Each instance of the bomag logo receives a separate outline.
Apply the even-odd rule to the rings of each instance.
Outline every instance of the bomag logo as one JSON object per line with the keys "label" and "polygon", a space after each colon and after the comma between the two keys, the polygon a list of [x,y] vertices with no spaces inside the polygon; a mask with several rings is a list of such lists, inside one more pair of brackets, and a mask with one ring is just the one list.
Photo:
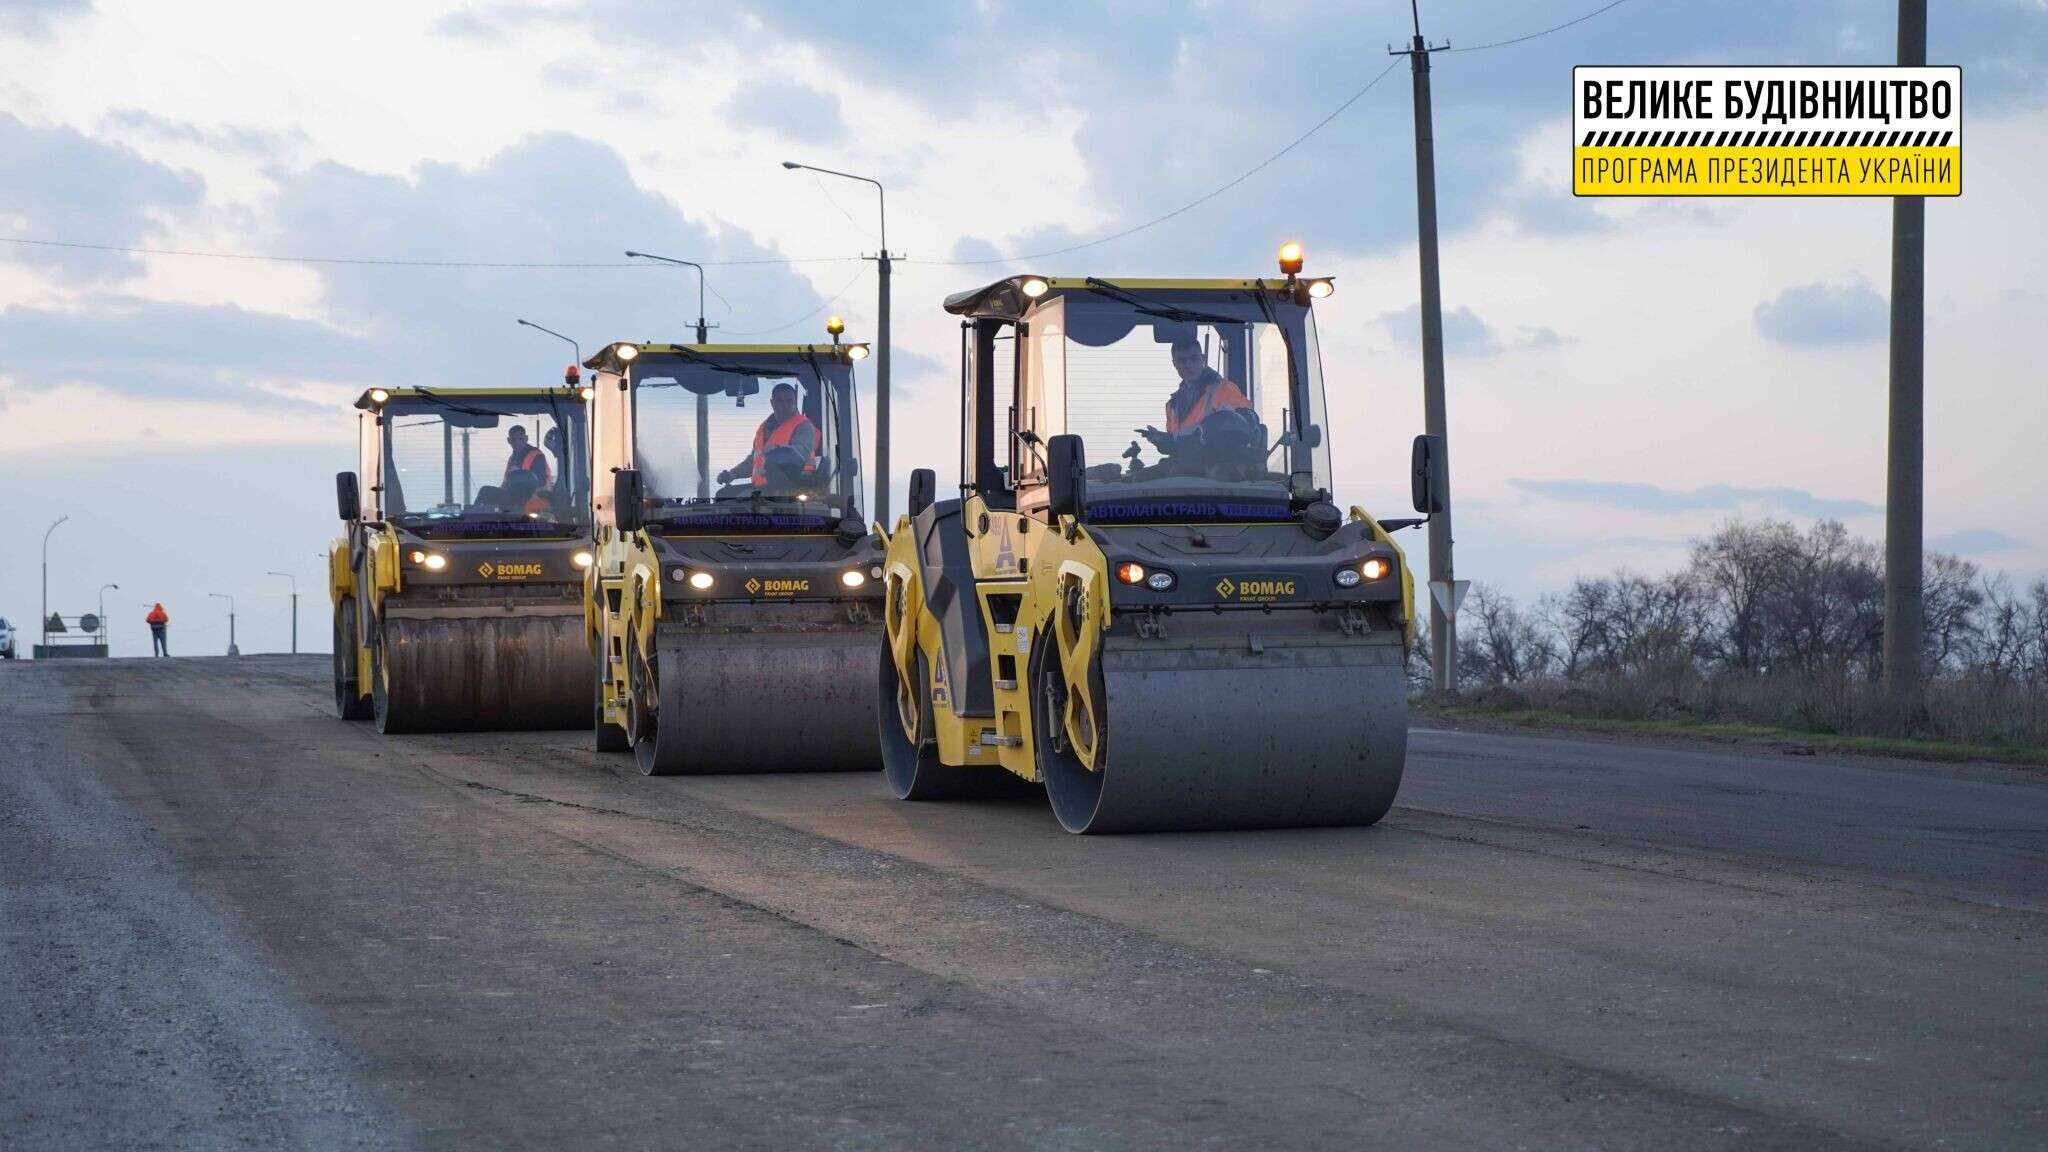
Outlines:
{"label": "bomag logo", "polygon": [[504,563],[495,565],[487,560],[478,566],[477,573],[485,579],[510,580],[521,580],[541,575],[544,567],[538,563]]}
{"label": "bomag logo", "polygon": [[1225,576],[1215,586],[1215,590],[1222,599],[1244,601],[1267,601],[1296,596],[1296,581],[1292,579],[1244,579],[1235,581]]}
{"label": "bomag logo", "polygon": [[811,592],[811,582],[808,578],[800,579],[769,579],[749,578],[744,586],[749,595],[784,596]]}

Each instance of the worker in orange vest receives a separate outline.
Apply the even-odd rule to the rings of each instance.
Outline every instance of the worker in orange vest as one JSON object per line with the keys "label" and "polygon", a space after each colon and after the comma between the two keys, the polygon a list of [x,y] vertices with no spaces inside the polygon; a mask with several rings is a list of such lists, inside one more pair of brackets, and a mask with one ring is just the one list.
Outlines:
{"label": "worker in orange vest", "polygon": [[154,656],[168,656],[166,632],[169,617],[162,604],[157,601],[145,618],[151,632]]}
{"label": "worker in orange vest", "polygon": [[747,457],[733,467],[718,474],[717,479],[722,485],[743,476],[749,476],[754,487],[762,488],[768,485],[770,459],[777,449],[787,449],[791,460],[801,460],[802,471],[807,474],[815,473],[818,466],[820,440],[817,427],[798,407],[796,387],[784,381],[776,385],[771,392],[771,412],[757,429],[751,450]]}
{"label": "worker in orange vest", "polygon": [[1200,342],[1192,334],[1175,338],[1171,346],[1172,363],[1180,379],[1180,385],[1165,404],[1165,431],[1149,426],[1139,430],[1162,454],[1171,455],[1181,447],[1184,438],[1206,419],[1217,412],[1230,409],[1249,410],[1253,406],[1240,386],[1209,367]]}
{"label": "worker in orange vest", "polygon": [[522,472],[531,473],[533,487],[526,497],[522,510],[531,513],[548,511],[553,507],[551,502],[544,494],[552,482],[552,473],[545,454],[541,449],[530,444],[528,434],[523,426],[515,423],[508,431],[507,438],[511,450],[501,488],[509,492],[518,492],[525,488]]}

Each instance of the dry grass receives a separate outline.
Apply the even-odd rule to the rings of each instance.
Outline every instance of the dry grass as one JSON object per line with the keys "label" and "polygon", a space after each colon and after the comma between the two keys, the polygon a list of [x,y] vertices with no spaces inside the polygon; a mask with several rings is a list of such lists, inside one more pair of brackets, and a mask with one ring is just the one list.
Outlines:
{"label": "dry grass", "polygon": [[1924,708],[1918,715],[1902,716],[1890,705],[1881,685],[1845,675],[1799,676],[1703,675],[1683,665],[1632,675],[1566,681],[1550,679],[1483,688],[1442,706],[1448,714],[1488,715],[1671,730],[1722,728],[1725,735],[1756,735],[1768,738],[1823,738],[1830,746],[1845,747],[1851,741],[1875,741],[1914,756],[1945,747],[1966,751],[1968,756],[2048,764],[2048,689],[1969,676],[1928,684]]}

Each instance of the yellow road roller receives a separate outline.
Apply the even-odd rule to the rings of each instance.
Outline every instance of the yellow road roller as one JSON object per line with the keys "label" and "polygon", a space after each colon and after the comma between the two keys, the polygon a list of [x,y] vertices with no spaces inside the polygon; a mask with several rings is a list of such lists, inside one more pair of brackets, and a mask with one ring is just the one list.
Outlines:
{"label": "yellow road roller", "polygon": [[614,343],[592,357],[594,459],[602,484],[595,505],[597,563],[586,577],[586,629],[598,700],[596,748],[631,752],[646,775],[871,769],[879,765],[873,692],[880,628],[881,537],[861,520],[857,504],[861,476],[854,370],[868,346],[838,341],[843,325],[834,317],[831,344],[765,345]]}
{"label": "yellow road roller", "polygon": [[342,719],[373,718],[382,733],[584,727],[592,716],[581,620],[583,577],[591,562],[588,394],[573,365],[559,387],[449,388],[370,388],[357,399],[359,470],[337,475],[337,498],[346,533],[330,549],[335,698]]}
{"label": "yellow road roller", "polygon": [[[1390,532],[1420,519],[1378,521],[1355,506],[1346,517],[1332,504],[1331,451],[1312,302],[1334,291],[1332,280],[1302,278],[1298,247],[1289,245],[1274,279],[1204,280],[1013,277],[948,298],[944,307],[963,321],[964,448],[961,499],[935,500],[933,472],[914,471],[908,511],[886,540],[884,650],[878,683],[885,776],[893,794],[907,800],[938,799],[1039,780],[1062,827],[1081,833],[1373,824],[1389,809],[1401,781],[1407,741],[1405,663],[1414,619],[1412,579]],[[1427,511],[1442,490],[1435,442],[1420,438],[1410,465],[1418,511]]]}

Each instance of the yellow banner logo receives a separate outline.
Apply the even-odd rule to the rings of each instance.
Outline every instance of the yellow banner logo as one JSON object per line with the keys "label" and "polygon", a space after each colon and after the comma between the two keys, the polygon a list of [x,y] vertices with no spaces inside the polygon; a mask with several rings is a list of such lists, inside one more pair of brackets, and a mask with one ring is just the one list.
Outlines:
{"label": "yellow banner logo", "polygon": [[1573,69],[1573,189],[1582,196],[1960,196],[1961,70],[1955,67],[1821,66],[1759,67],[1587,67]]}
{"label": "yellow banner logo", "polygon": [[799,579],[776,579],[762,580],[751,576],[743,586],[750,596],[762,595],[769,596],[787,596],[811,591],[811,580],[807,578]]}
{"label": "yellow banner logo", "polygon": [[485,579],[510,580],[523,580],[543,574],[543,565],[536,563],[507,563],[494,565],[487,560],[478,566],[477,573]]}

